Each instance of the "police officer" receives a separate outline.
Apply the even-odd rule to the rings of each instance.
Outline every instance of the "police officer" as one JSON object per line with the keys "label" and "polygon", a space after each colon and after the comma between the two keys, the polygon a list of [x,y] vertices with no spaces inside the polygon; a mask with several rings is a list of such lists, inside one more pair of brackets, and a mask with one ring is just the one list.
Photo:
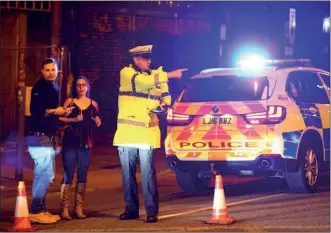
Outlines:
{"label": "police officer", "polygon": [[45,199],[49,185],[53,181],[55,174],[55,161],[54,138],[57,128],[57,116],[67,115],[71,112],[72,108],[64,109],[59,106],[59,87],[55,82],[58,72],[58,66],[56,61],[52,58],[46,58],[42,63],[42,71],[43,77],[32,87],[30,108],[31,116],[31,126],[28,141],[28,150],[35,164],[34,169],[34,177],[32,191],[33,200],[32,198],[30,213],[30,220],[34,222],[46,224],[54,223],[61,218],[57,215],[52,215],[47,211],[46,206]]}
{"label": "police officer", "polygon": [[155,111],[162,110],[161,106],[170,105],[171,99],[168,90],[167,84],[168,80],[174,78],[179,79],[182,77],[182,73],[188,69],[179,69],[168,73],[163,71],[161,67],[156,70],[150,70],[152,45],[145,46],[139,46],[129,50],[133,57],[132,64],[125,67],[120,71],[120,84],[118,102],[119,111],[117,122],[117,129],[114,139],[113,144],[118,147],[122,171],[122,178],[124,191],[125,211],[120,216],[120,220],[136,219],[139,218],[139,205],[136,176],[136,162],[139,155],[142,178],[142,187],[147,215],[146,223],[152,223],[157,222],[159,209],[158,202],[158,195],[156,178],[154,149],[160,148],[160,131],[158,123],[158,118]]}

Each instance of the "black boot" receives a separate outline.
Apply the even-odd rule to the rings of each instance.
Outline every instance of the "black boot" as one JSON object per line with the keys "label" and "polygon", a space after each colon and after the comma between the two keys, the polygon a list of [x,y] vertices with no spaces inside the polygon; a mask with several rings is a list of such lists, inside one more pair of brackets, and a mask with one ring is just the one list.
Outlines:
{"label": "black boot", "polygon": [[78,183],[76,184],[75,197],[75,206],[74,211],[77,218],[81,219],[85,219],[87,216],[83,213],[83,209],[84,199],[86,187],[86,183]]}
{"label": "black boot", "polygon": [[126,211],[122,213],[119,218],[121,220],[130,220],[139,218],[139,214],[137,213],[131,213],[127,211]]}
{"label": "black boot", "polygon": [[148,215],[146,221],[148,223],[156,223],[158,220],[158,216],[156,215]]}
{"label": "black boot", "polygon": [[70,220],[72,219],[69,213],[69,199],[71,187],[71,184],[62,184],[61,187],[61,201],[60,208],[61,214],[60,212],[60,217],[65,220]]}

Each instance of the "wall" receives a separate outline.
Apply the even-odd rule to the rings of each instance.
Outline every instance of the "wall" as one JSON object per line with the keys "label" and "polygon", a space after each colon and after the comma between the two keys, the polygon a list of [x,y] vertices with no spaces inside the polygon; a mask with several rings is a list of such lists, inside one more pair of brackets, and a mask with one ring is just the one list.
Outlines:
{"label": "wall", "polygon": [[[153,65],[157,68],[160,64],[167,70],[182,68],[191,68],[189,75],[211,65],[217,56],[217,50],[210,44],[206,44],[206,41],[211,41],[212,26],[206,18],[198,19],[187,17],[175,17],[174,12],[157,12],[156,10],[138,9],[128,6],[117,8],[110,3],[105,4],[101,3],[96,4],[80,3],[76,5],[67,5],[64,11],[69,20],[65,19],[68,29],[64,28],[65,33],[70,39],[64,38],[71,46],[71,50],[75,55],[72,60],[72,67],[76,67],[76,74],[84,74],[89,78],[92,89],[91,95],[99,104],[104,123],[101,130],[111,134],[116,131],[117,105],[117,96],[113,94],[117,86],[120,70],[131,61],[128,50],[134,46],[146,44],[153,44]],[[178,83],[171,83],[170,91],[175,92]],[[74,24],[80,25],[76,28],[71,28]]]}
{"label": "wall", "polygon": [[[12,137],[18,129],[18,116],[17,95],[16,95],[19,77],[18,65],[18,53],[19,41],[23,39],[26,42],[24,51],[25,59],[25,86],[33,86],[36,81],[41,68],[41,63],[45,57],[50,56],[50,50],[44,47],[49,45],[50,33],[50,16],[49,12],[18,11],[12,10],[1,10],[1,81],[0,95],[1,101],[1,141],[5,141]],[[29,117],[25,117],[25,133],[27,133],[29,129]]]}
{"label": "wall", "polygon": [[15,13],[15,14],[3,11],[1,11],[1,52],[0,56],[1,66],[1,81],[0,96],[1,100],[0,104],[1,114],[1,141],[6,140],[10,133],[16,126],[16,98],[17,76],[17,50],[15,49],[18,45],[19,13]]}

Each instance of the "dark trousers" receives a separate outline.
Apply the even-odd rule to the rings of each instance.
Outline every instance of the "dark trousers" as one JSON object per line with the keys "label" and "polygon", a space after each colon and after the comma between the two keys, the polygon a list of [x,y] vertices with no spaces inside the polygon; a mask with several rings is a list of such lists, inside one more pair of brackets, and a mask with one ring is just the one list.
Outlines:
{"label": "dark trousers", "polygon": [[65,184],[72,184],[72,182],[75,170],[75,166],[77,163],[77,183],[86,183],[88,170],[89,169],[91,152],[90,148],[74,147],[63,147],[62,154],[63,163],[64,171],[64,177],[62,183]]}
{"label": "dark trousers", "polygon": [[124,191],[124,198],[126,206],[125,209],[129,212],[135,214],[139,214],[139,203],[137,186],[136,173],[136,162],[139,155],[142,178],[142,186],[143,194],[145,202],[145,208],[148,215],[157,215],[159,211],[159,207],[158,203],[159,201],[156,177],[155,164],[155,154],[153,149],[140,149],[129,147],[118,147],[120,159],[122,170],[122,179]]}

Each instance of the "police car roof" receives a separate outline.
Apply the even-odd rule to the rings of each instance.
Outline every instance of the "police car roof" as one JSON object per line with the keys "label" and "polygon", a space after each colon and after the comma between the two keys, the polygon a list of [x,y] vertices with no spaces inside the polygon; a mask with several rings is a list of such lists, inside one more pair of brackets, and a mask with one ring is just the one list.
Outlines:
{"label": "police car roof", "polygon": [[212,68],[203,70],[198,74],[195,75],[190,78],[193,79],[198,79],[203,78],[218,77],[220,78],[228,76],[242,76],[261,77],[272,76],[274,75],[276,71],[285,72],[289,72],[301,70],[306,70],[318,72],[328,73],[330,73],[326,71],[319,68],[313,67],[301,67],[297,66],[299,67],[266,67],[262,69],[257,70],[253,70],[240,68]]}
{"label": "police car roof", "polygon": [[275,67],[266,67],[266,68],[253,71],[254,70],[247,70],[240,68],[214,68],[206,69],[200,72],[200,73],[193,76],[192,79],[204,78],[208,78],[216,76],[218,77],[227,76],[241,76],[247,75],[259,77],[263,77],[268,76],[268,74],[276,69]]}

